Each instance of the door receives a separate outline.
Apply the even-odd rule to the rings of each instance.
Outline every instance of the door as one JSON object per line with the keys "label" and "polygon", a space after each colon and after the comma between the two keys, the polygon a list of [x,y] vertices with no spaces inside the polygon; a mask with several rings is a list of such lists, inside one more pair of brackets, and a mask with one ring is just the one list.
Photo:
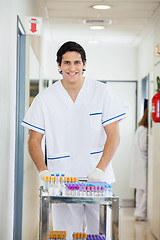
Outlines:
{"label": "door", "polygon": [[133,149],[133,144],[136,127],[137,121],[137,82],[135,81],[122,81],[124,82],[118,81],[111,81],[107,83],[111,86],[111,87],[113,91],[118,97],[125,110],[127,114],[127,116],[124,120],[120,122],[120,133],[121,137],[120,144],[114,157],[113,156],[112,164],[114,171],[116,179],[116,182],[112,184],[113,188],[113,192],[119,196],[121,200],[131,200],[130,202],[125,201],[125,204],[133,205],[134,203],[133,198],[134,200],[134,189],[130,188],[130,175],[131,161],[131,157]]}

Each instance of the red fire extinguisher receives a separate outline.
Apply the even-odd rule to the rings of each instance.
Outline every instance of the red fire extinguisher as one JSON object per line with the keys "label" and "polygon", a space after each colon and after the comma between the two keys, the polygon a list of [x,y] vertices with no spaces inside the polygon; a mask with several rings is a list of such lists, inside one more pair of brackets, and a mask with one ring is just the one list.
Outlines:
{"label": "red fire extinguisher", "polygon": [[158,75],[157,78],[157,94],[154,95],[152,99],[152,120],[155,122],[160,122],[160,78]]}

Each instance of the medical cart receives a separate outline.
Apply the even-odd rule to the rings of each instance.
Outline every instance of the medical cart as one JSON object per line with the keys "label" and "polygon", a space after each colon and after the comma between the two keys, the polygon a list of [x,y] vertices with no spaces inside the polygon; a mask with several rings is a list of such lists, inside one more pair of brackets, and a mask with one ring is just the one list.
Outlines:
{"label": "medical cart", "polygon": [[114,195],[109,197],[77,197],[57,196],[47,196],[43,193],[43,189],[41,186],[40,191],[40,220],[39,239],[42,240],[49,240],[49,223],[50,219],[49,218],[50,204],[60,203],[89,204],[99,204],[100,208],[99,209],[100,218],[99,223],[99,234],[102,234],[106,236],[106,240],[107,240],[107,224],[108,218],[107,209],[110,208],[111,210],[111,240],[119,240],[119,200],[118,196]]}

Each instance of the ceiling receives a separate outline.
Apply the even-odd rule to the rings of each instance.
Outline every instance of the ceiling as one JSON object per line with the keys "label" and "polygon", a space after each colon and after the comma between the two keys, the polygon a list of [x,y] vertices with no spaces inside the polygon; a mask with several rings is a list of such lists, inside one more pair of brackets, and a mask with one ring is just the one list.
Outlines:
{"label": "ceiling", "polygon": [[[153,24],[160,15],[160,0],[113,0],[111,1],[99,0],[46,0],[46,14],[51,28],[52,38],[53,41],[58,42],[62,41],[73,40],[81,42],[85,41],[86,42],[94,40],[94,41],[98,41],[101,43],[123,43],[132,45],[136,45],[145,35],[149,29],[151,29]],[[107,20],[112,19],[112,24],[107,24],[103,23],[105,28],[102,30],[91,30],[90,26],[94,24],[84,24],[82,20]],[[95,4],[106,4],[111,6],[111,9],[105,10],[96,10],[91,7]]]}

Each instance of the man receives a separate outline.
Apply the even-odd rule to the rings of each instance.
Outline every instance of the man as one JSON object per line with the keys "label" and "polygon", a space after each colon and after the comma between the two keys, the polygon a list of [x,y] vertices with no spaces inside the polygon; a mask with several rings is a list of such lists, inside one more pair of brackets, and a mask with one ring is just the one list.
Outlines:
{"label": "man", "polygon": [[[118,146],[120,138],[119,133],[119,126],[118,121],[122,119],[125,115],[121,108],[117,99],[111,92],[107,86],[102,83],[84,78],[83,75],[86,65],[86,55],[84,50],[78,43],[72,42],[66,42],[60,48],[57,53],[57,62],[60,73],[62,73],[62,79],[54,84],[50,87],[39,94],[34,100],[23,121],[22,125],[30,129],[30,135],[28,143],[30,154],[40,174],[41,179],[51,171],[57,173],[64,173],[68,176],[87,177],[89,181],[107,181],[109,184],[115,181],[112,167],[110,162]],[[82,231],[83,219],[84,213],[86,217],[87,229],[87,233],[98,233],[98,208],[88,205],[80,205],[76,204],[74,208],[70,205],[63,205],[54,207],[54,217],[53,221],[55,230],[67,230],[69,237],[73,231],[78,232]],[[41,147],[41,142],[44,134],[46,138],[47,150],[47,166],[45,165],[43,153]]]}

